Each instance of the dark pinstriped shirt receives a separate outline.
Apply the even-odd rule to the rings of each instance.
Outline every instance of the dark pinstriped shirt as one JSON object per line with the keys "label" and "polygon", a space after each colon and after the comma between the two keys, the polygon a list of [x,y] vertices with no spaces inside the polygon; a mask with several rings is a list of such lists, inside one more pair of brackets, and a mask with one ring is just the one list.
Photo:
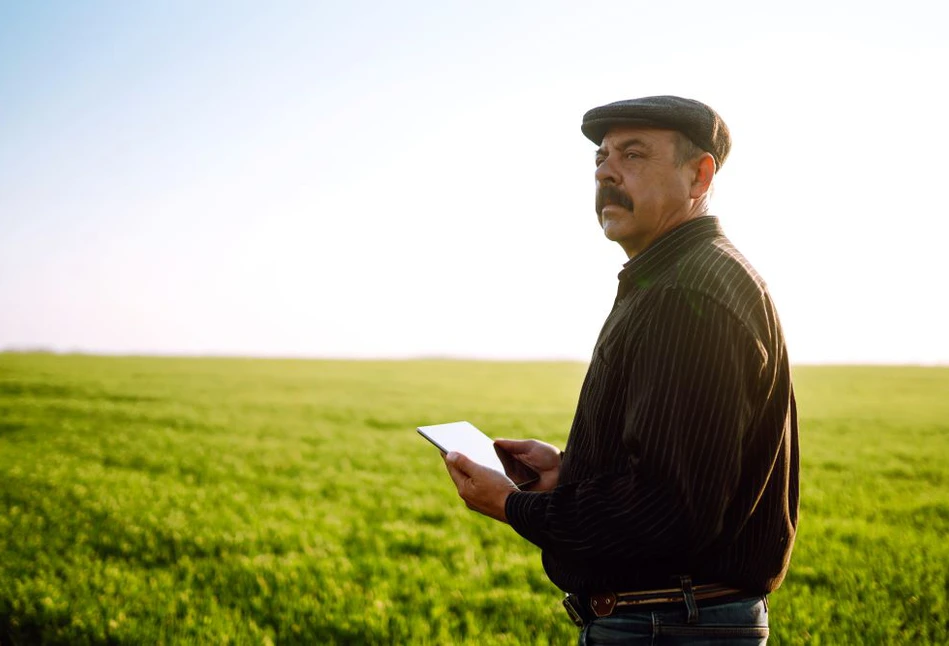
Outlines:
{"label": "dark pinstriped shirt", "polygon": [[582,388],[562,464],[558,486],[547,493],[518,492],[510,495],[505,507],[509,522],[518,533],[543,549],[543,564],[551,580],[563,590],[576,593],[619,592],[668,586],[673,575],[690,574],[696,582],[721,582],[760,593],[773,591],[784,579],[795,535],[798,511],[798,437],[795,404],[785,343],[775,309],[762,279],[723,234],[717,218],[708,216],[689,221],[663,236],[626,264],[620,275],[617,298],[598,339]]}

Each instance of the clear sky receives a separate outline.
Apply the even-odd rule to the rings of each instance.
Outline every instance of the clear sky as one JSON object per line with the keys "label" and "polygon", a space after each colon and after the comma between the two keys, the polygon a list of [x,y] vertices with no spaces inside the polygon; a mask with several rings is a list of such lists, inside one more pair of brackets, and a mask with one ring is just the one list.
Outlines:
{"label": "clear sky", "polygon": [[42,347],[64,351],[329,356],[430,356],[587,359],[612,301],[624,254],[601,235],[593,209],[593,146],[578,131],[583,111],[611,100],[674,93],[707,102],[723,116],[733,132],[733,153],[719,174],[711,211],[771,286],[795,362],[884,362],[949,363],[948,181],[949,13],[944,2],[558,2],[10,2],[0,3],[0,347]]}

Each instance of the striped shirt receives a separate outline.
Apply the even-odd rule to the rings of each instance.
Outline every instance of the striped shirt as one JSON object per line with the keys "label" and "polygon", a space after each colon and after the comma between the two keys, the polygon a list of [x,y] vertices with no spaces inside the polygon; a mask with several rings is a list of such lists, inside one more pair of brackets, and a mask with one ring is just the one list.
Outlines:
{"label": "striped shirt", "polygon": [[552,582],[565,591],[584,594],[668,587],[672,575],[690,574],[695,582],[721,582],[759,594],[777,589],[787,570],[797,524],[798,500],[798,436],[795,404],[783,334],[765,283],[724,235],[716,217],[706,216],[691,220],[663,236],[627,263],[620,274],[617,298],[598,339],[581,390],[556,489],[543,493],[517,492],[507,497],[506,514],[514,530],[542,549],[544,567]]}

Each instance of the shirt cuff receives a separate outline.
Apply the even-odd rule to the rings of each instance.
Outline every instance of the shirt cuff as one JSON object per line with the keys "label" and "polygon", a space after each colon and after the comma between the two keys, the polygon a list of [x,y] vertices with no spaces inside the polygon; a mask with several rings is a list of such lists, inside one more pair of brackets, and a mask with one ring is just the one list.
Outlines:
{"label": "shirt cuff", "polygon": [[544,522],[546,511],[550,498],[549,493],[513,492],[507,498],[505,505],[505,514],[510,525],[519,535],[538,546],[543,548]]}

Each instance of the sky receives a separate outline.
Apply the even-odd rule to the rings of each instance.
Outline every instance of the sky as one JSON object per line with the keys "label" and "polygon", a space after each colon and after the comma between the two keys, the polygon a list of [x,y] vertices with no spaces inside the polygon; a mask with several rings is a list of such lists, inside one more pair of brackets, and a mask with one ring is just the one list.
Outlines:
{"label": "sky", "polygon": [[467,357],[497,359],[587,359],[613,299],[625,254],[602,236],[593,210],[593,146],[578,130],[585,110],[618,99],[669,93],[694,98],[715,107],[732,129],[733,151],[717,177],[712,206],[726,233],[765,278],[779,310],[794,363],[949,363],[946,170],[949,166],[947,5],[933,0],[899,2],[560,2],[93,2],[0,3],[0,348],[117,353],[341,357]]}

